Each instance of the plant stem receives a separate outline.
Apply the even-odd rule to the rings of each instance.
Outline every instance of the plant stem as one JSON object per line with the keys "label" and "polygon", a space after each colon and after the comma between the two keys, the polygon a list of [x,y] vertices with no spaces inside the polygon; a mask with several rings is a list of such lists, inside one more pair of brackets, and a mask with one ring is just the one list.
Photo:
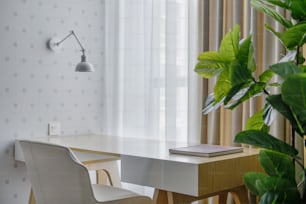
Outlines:
{"label": "plant stem", "polygon": [[[298,159],[294,158],[293,161],[296,162],[304,171],[304,167],[303,163],[301,163]],[[306,173],[305,171],[304,173]],[[306,177],[305,176],[305,178],[306,178]]]}
{"label": "plant stem", "polygon": [[292,142],[291,140],[291,145],[294,149],[295,147],[295,132],[293,128],[291,126],[291,138]]}
{"label": "plant stem", "polygon": [[297,53],[296,51],[295,62],[296,63],[294,64],[299,65],[299,60],[298,60],[300,52],[300,47],[299,45],[296,49]]}

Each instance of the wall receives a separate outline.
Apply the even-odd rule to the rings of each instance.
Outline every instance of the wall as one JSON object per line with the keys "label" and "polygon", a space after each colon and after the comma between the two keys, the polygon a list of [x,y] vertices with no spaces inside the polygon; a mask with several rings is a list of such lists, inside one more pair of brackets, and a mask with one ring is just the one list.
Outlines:
{"label": "wall", "polygon": [[[62,135],[94,133],[103,133],[103,107],[103,86],[104,26],[104,0],[0,0],[0,70],[0,197],[0,204],[23,204],[27,203],[29,188],[29,183],[27,179],[24,164],[14,161],[13,152],[13,143],[15,139],[47,136],[47,124],[52,121],[61,122]],[[74,73],[74,65],[80,61],[80,50],[74,38],[66,40],[57,54],[46,49],[46,42],[48,38],[53,37],[61,38],[67,35],[72,28],[76,33],[87,50],[89,61],[95,65],[96,73]]]}

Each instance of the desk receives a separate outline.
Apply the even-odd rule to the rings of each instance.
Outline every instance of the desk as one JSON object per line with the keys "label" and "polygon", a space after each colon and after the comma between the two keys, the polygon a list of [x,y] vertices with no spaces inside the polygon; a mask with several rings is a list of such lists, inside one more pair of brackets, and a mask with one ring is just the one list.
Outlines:
{"label": "desk", "polygon": [[[119,156],[121,161],[121,177],[122,181],[152,187],[156,189],[154,197],[155,203],[191,203],[192,201],[216,195],[219,195],[222,203],[227,192],[232,192],[237,203],[248,203],[242,177],[247,171],[260,171],[260,167],[257,160],[258,154],[258,149],[244,149],[245,152],[209,158],[170,154],[168,150],[170,148],[182,146],[182,143],[170,142],[152,140],[96,135],[87,135],[85,136],[63,136],[40,138],[32,139],[36,141],[48,142],[66,146],[74,150],[105,154],[111,156]],[[19,157],[17,152],[16,157]]]}

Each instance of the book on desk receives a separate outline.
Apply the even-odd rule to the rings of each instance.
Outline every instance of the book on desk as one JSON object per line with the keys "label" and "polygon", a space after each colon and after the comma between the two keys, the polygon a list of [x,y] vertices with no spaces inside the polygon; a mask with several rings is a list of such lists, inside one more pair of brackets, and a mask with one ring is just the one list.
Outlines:
{"label": "book on desk", "polygon": [[181,147],[171,148],[169,150],[170,153],[177,154],[188,155],[192,156],[209,157],[219,156],[224,155],[242,152],[243,151],[243,147],[227,146],[216,145],[204,144],[201,144],[197,145]]}

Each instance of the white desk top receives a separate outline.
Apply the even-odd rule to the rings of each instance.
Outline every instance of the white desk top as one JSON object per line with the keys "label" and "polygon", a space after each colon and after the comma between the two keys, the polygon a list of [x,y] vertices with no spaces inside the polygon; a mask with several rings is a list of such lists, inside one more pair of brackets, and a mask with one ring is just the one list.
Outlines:
{"label": "white desk top", "polygon": [[258,149],[246,148],[243,153],[238,153],[210,158],[204,157],[187,156],[183,155],[171,154],[169,152],[169,148],[185,146],[187,145],[186,143],[178,142],[161,141],[144,139],[140,138],[132,138],[112,136],[98,135],[80,135],[76,136],[55,136],[31,139],[30,140],[53,143],[70,147],[70,148],[75,149],[91,151],[102,153],[118,155],[119,156],[123,155],[132,156],[143,157],[155,159],[165,160],[188,163],[197,164],[213,162],[230,158],[249,156],[258,154]]}

